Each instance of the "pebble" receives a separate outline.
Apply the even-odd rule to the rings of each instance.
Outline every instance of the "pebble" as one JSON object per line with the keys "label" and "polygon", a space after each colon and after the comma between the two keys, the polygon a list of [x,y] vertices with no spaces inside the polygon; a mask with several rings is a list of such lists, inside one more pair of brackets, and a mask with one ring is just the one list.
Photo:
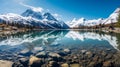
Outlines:
{"label": "pebble", "polygon": [[103,67],[111,67],[111,62],[110,61],[107,61],[103,62]]}

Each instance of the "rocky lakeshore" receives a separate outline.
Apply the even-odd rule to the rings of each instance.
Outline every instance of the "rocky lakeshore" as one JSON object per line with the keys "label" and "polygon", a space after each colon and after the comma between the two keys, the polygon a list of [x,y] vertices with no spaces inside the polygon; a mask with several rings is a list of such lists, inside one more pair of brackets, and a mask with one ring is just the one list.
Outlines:
{"label": "rocky lakeshore", "polygon": [[[11,64],[11,67],[120,67],[120,52],[115,50],[109,49],[104,49],[104,48],[101,50],[93,48],[89,49],[88,50],[79,48],[75,49],[74,48],[72,49],[65,48],[63,49],[53,48],[55,49],[51,48],[50,48],[42,49],[41,48],[36,50],[31,51],[27,50],[22,50],[21,52],[11,55],[13,56],[7,55],[6,55],[5,59],[8,60],[3,62],[8,65],[10,65],[5,67],[10,67]],[[0,65],[4,63],[0,61]],[[1,56],[1,59],[4,59],[4,57],[2,58]]]}

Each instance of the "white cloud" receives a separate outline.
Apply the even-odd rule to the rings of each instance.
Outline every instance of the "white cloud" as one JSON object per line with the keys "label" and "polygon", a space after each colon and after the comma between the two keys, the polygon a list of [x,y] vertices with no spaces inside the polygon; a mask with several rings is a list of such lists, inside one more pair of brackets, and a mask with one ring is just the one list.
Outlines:
{"label": "white cloud", "polygon": [[20,4],[23,6],[30,8],[37,12],[42,12],[44,9],[40,7],[35,7],[25,4],[21,2]]}

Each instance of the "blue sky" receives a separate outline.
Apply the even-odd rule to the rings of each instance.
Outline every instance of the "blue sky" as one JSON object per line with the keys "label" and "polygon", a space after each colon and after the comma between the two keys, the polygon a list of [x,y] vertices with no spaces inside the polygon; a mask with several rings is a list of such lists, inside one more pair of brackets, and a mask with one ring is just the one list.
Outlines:
{"label": "blue sky", "polygon": [[19,3],[24,3],[24,4],[36,7],[40,7],[44,9],[44,11],[48,11],[54,14],[58,14],[60,18],[64,21],[68,21],[73,19],[74,18],[78,18],[78,19],[82,17],[89,19],[105,18],[106,18],[118,7],[120,7],[120,0],[0,0],[0,14],[13,13],[21,14],[23,12],[27,9],[29,8],[24,6],[23,6]]}

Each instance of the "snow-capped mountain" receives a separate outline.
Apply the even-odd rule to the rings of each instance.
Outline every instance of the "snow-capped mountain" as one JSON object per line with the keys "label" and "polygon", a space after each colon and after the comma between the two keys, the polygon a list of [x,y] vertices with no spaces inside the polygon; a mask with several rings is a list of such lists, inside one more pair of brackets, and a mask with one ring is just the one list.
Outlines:
{"label": "snow-capped mountain", "polygon": [[27,9],[23,14],[22,12],[22,16],[25,17],[30,17],[28,16],[39,19],[43,19],[43,17],[41,13],[42,12],[37,12],[31,9]]}
{"label": "snow-capped mountain", "polygon": [[58,20],[53,17],[55,16],[51,16],[53,15],[47,12],[48,13],[41,13],[40,11],[36,11],[32,9],[28,9],[20,15],[11,13],[6,14],[2,15],[0,15],[0,22],[3,22],[4,21],[9,23],[13,23],[26,24],[33,26],[40,27],[38,28],[45,29],[67,29],[70,27],[68,25],[63,22]]}
{"label": "snow-capped mountain", "polygon": [[86,20],[85,18],[81,18],[77,20],[78,19],[74,19],[67,24],[72,28],[74,27],[85,26],[93,26],[101,24],[108,24],[117,22],[118,17],[120,13],[120,8],[117,8],[108,18],[104,19],[102,18],[90,20]]}
{"label": "snow-capped mountain", "polygon": [[43,15],[45,19],[57,21],[54,17],[55,16],[53,16],[49,13],[48,12]]}
{"label": "snow-capped mountain", "polygon": [[106,24],[108,24],[112,22],[114,23],[118,21],[117,20],[119,16],[120,12],[120,8],[118,8],[106,19],[105,19],[103,23]]}

